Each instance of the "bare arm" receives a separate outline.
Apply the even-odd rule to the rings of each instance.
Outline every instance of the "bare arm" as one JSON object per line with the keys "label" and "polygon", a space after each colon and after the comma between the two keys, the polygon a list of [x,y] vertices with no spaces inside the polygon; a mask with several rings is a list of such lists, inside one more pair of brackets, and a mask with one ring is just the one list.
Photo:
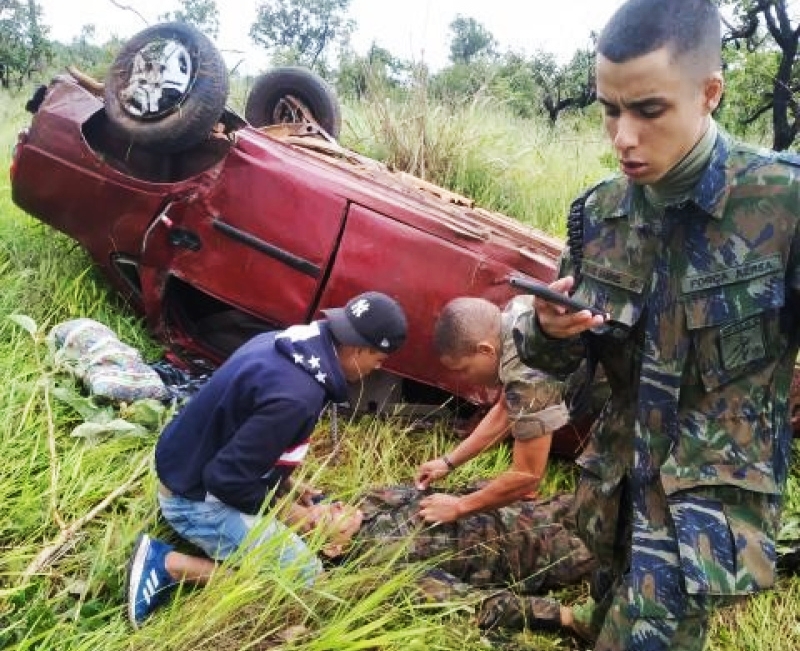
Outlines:
{"label": "bare arm", "polygon": [[467,515],[505,506],[517,500],[531,496],[537,489],[545,470],[551,445],[552,433],[541,437],[525,440],[514,440],[512,468],[501,474],[478,491],[462,496],[439,494],[430,495],[420,502],[420,514],[425,521],[433,523],[451,522]]}
{"label": "bare arm", "polygon": [[[509,431],[509,419],[505,401],[501,399],[494,405],[479,423],[473,432],[452,451],[446,455],[449,461],[455,466],[462,465],[507,436]],[[451,470],[442,457],[422,464],[418,469],[415,476],[415,483],[418,489],[425,490],[432,482],[445,476]]]}

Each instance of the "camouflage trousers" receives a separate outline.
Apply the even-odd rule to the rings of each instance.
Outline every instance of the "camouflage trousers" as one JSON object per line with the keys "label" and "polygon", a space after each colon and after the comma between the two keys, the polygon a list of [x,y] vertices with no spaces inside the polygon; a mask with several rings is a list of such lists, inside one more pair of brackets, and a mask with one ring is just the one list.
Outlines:
{"label": "camouflage trousers", "polygon": [[719,550],[710,548],[705,531],[692,527],[703,568],[692,568],[687,565],[687,550],[682,550],[675,522],[682,526],[681,509],[671,508],[659,481],[643,482],[636,486],[627,478],[611,490],[597,478],[585,472],[577,488],[576,507],[578,531],[597,558],[598,564],[591,581],[591,590],[595,605],[587,623],[596,636],[595,651],[701,651],[705,645],[710,613],[714,608],[738,602],[743,597],[699,592],[692,594],[686,591],[686,583],[704,572],[719,576],[725,572],[714,566],[720,555]]}
{"label": "camouflage trousers", "polygon": [[[561,494],[547,499],[518,501],[508,506],[434,526],[426,525],[418,518],[419,502],[424,495],[412,487],[403,486],[375,490],[367,494],[359,504],[366,515],[355,544],[386,554],[402,554],[407,561],[434,561],[437,569],[425,575],[420,582],[420,588],[430,600],[448,601],[454,598],[473,600],[478,606],[478,621],[483,626],[501,625],[519,628],[527,624],[538,628],[556,628],[560,623],[560,604],[555,600],[538,596],[549,590],[575,584],[588,577],[596,565],[594,559],[575,531],[572,494]],[[372,559],[380,559],[373,551]]]}

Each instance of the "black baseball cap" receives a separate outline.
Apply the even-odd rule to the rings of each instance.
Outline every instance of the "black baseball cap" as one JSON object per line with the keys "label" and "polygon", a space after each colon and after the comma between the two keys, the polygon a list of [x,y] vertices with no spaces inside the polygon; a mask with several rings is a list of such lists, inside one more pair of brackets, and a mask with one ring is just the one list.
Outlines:
{"label": "black baseball cap", "polygon": [[348,301],[344,307],[326,309],[322,311],[328,322],[333,335],[338,343],[345,345],[371,348],[388,353],[394,352],[402,346],[407,336],[407,321],[403,310],[399,303],[387,295],[376,291],[370,291],[358,295]]}

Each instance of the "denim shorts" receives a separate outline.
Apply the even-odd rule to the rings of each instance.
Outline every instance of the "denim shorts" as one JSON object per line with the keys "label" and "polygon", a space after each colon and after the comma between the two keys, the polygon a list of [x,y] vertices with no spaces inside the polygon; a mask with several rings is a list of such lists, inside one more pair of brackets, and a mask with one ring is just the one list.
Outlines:
{"label": "denim shorts", "polygon": [[158,498],[162,514],[176,532],[184,539],[203,550],[210,558],[220,561],[225,560],[239,550],[248,551],[274,545],[279,567],[294,567],[310,583],[322,570],[321,562],[308,548],[301,538],[268,513],[262,516],[245,514],[212,497],[204,501],[190,500],[176,495],[166,496],[159,493]]}

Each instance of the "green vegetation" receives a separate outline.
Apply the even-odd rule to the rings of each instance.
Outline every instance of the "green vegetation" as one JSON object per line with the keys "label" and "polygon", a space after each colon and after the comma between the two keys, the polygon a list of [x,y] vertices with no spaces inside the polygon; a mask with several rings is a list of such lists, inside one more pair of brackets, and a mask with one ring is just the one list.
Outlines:
{"label": "green vegetation", "polygon": [[[421,568],[346,562],[309,590],[290,571],[264,570],[261,558],[246,557],[203,590],[185,591],[138,633],[128,629],[123,606],[124,569],[136,535],[142,528],[169,537],[157,514],[151,459],[156,434],[82,439],[70,435],[83,418],[72,406],[55,399],[56,388],[72,386],[51,368],[43,336],[55,323],[80,316],[98,319],[153,361],[161,352],[130,308],[114,297],[87,258],[73,243],[20,212],[11,202],[7,173],[0,177],[0,465],[0,649],[77,651],[295,648],[308,650],[415,649],[568,649],[572,643],[560,635],[519,634],[510,639],[482,636],[471,623],[472,603],[430,604],[415,597],[414,578]],[[345,144],[479,200],[480,205],[505,212],[555,234],[561,234],[568,201],[579,189],[609,173],[610,158],[594,113],[562,121],[552,130],[543,119],[512,118],[501,105],[485,99],[455,106],[434,103],[421,93],[410,101],[366,102],[346,107]],[[344,438],[336,451],[325,422],[319,426],[312,460],[305,472],[331,495],[347,499],[366,486],[409,481],[416,464],[453,446],[452,435],[445,426],[423,431],[401,423],[365,419],[339,424]],[[753,650],[794,651],[800,647],[800,579],[785,578],[777,590],[715,616],[711,648],[715,651]],[[0,170],[7,170],[17,131],[29,122],[22,109],[27,93],[0,96]],[[452,486],[494,474],[508,465],[508,450],[502,447],[458,470],[448,481]],[[570,464],[553,463],[544,486],[545,493],[570,487],[575,479]],[[46,561],[34,566],[39,555],[89,514],[95,513]],[[788,531],[797,530],[800,496],[794,473],[789,499]],[[583,585],[559,594],[568,602],[584,596]]]}
{"label": "green vegetation", "polygon": [[585,186],[610,174],[611,157],[596,116],[568,116],[553,129],[540,119],[528,120],[516,117],[498,100],[485,98],[453,106],[427,99],[420,90],[406,100],[368,101],[347,113],[341,140],[350,147],[386,163],[394,169],[403,170],[470,197],[485,208],[502,212],[550,233],[563,235],[565,209],[573,197]]}

